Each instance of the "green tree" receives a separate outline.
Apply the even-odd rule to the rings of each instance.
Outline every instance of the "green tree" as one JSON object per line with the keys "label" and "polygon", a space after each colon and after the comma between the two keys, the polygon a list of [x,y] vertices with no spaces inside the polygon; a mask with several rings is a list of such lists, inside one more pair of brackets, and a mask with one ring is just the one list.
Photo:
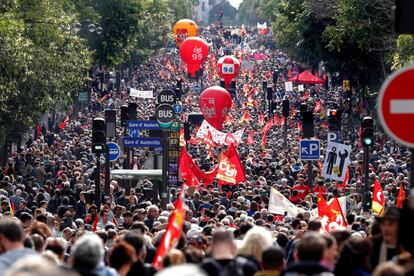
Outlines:
{"label": "green tree", "polygon": [[237,9],[231,5],[229,1],[227,0],[220,0],[214,5],[212,7],[209,13],[209,22],[210,24],[218,21],[220,12],[222,11],[223,12],[223,16],[222,20],[224,25],[235,25],[236,23]]}
{"label": "green tree", "polygon": [[240,5],[238,10],[237,19],[237,20],[240,25],[243,24],[250,26],[256,26],[257,22],[262,21],[259,16],[259,11],[260,1],[254,0],[244,0]]}
{"label": "green tree", "polygon": [[21,138],[23,134],[39,120],[40,116],[56,105],[67,106],[77,94],[87,79],[91,63],[90,54],[83,40],[71,33],[68,27],[73,25],[76,19],[62,11],[66,0],[11,1],[0,0],[0,53],[0,92],[0,130],[2,134],[0,138],[0,144],[4,145],[7,140],[15,140]]}

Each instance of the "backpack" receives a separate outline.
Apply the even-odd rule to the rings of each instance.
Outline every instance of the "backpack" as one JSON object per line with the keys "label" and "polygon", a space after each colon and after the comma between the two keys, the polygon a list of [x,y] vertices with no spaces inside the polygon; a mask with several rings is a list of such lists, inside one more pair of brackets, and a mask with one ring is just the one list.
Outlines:
{"label": "backpack", "polygon": [[224,267],[216,260],[211,258],[211,262],[215,268],[218,272],[217,276],[244,276],[243,266],[247,263],[247,259],[241,257],[237,257],[229,263]]}

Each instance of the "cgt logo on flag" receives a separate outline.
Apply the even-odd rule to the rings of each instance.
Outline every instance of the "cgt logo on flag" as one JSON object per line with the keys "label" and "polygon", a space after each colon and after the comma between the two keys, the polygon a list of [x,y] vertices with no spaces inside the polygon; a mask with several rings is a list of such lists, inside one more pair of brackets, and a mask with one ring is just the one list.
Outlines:
{"label": "cgt logo on flag", "polygon": [[205,117],[210,118],[215,118],[217,117],[215,103],[215,99],[213,98],[201,98],[200,101],[201,106],[201,110]]}
{"label": "cgt logo on flag", "polygon": [[221,161],[219,162],[219,166],[217,174],[217,179],[220,179],[229,183],[230,183],[236,184],[236,179],[237,171],[236,166],[235,164],[231,164],[226,156],[222,155],[221,157]]}

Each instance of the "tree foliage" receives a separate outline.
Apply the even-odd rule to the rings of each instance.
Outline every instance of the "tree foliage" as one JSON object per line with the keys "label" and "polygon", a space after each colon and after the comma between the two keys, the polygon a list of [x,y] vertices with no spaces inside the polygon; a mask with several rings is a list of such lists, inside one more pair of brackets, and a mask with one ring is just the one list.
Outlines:
{"label": "tree foliage", "polygon": [[82,87],[86,79],[91,63],[90,54],[83,40],[71,33],[69,27],[76,22],[73,17],[63,12],[65,0],[52,0],[20,1],[0,0],[1,13],[0,22],[0,73],[0,127],[2,143],[7,139],[18,138],[37,122],[40,116],[53,106],[59,105],[66,106]]}
{"label": "tree foliage", "polygon": [[260,2],[256,0],[244,0],[240,5],[238,11],[237,18],[239,25],[244,24],[250,26],[256,26],[257,22],[262,21],[259,16],[259,10]]}

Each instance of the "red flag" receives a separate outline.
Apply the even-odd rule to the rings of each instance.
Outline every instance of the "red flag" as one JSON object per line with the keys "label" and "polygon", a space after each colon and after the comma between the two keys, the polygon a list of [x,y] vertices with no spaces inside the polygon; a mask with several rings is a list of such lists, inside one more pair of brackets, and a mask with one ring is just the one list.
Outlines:
{"label": "red flag", "polygon": [[296,111],[294,106],[292,103],[291,112],[291,116],[295,117],[296,115]]}
{"label": "red flag", "polygon": [[264,125],[264,116],[262,112],[259,114],[259,125],[262,126]]}
{"label": "red flag", "polygon": [[207,134],[208,135],[205,135],[203,139],[203,143],[206,145],[207,149],[210,149],[214,147],[214,143],[211,132],[209,130]]}
{"label": "red flag", "polygon": [[249,145],[253,145],[254,143],[254,132],[256,131],[252,130],[249,132],[249,134],[246,140],[246,144]]}
{"label": "red flag", "polygon": [[378,180],[379,179],[375,179],[374,188],[372,198],[372,210],[375,212],[379,215],[381,215],[382,214],[384,210],[385,202],[383,191],[381,185]]}
{"label": "red flag", "polygon": [[231,184],[235,184],[246,181],[246,178],[244,170],[237,152],[233,144],[229,148],[225,154],[221,154],[220,159],[218,166],[217,179],[220,179],[227,183]]}
{"label": "red flag", "polygon": [[249,121],[250,120],[250,116],[248,111],[246,110],[245,110],[242,117],[239,121],[239,123],[244,123]]}
{"label": "red flag", "polygon": [[344,180],[341,184],[339,184],[338,188],[342,189],[340,190],[345,190],[348,184],[350,177],[349,166],[346,171],[345,177]]}
{"label": "red flag", "polygon": [[273,124],[272,120],[269,120],[266,124],[262,129],[262,132],[267,133],[269,129],[273,126]]}
{"label": "red flag", "polygon": [[403,184],[401,182],[400,186],[399,191],[397,198],[396,206],[399,208],[402,208],[404,199],[405,199],[405,193]]}
{"label": "red flag", "polygon": [[15,207],[14,200],[11,200],[10,205],[10,212],[13,217],[15,213]]}
{"label": "red flag", "polygon": [[316,101],[315,105],[314,112],[317,113],[321,112],[322,108],[322,105],[321,100],[317,100],[319,101]]}
{"label": "red flag", "polygon": [[36,131],[37,137],[40,137],[41,135],[41,128],[40,123],[37,123],[36,126]]}
{"label": "red flag", "polygon": [[182,178],[186,180],[188,185],[196,183],[192,177],[196,177],[198,182],[203,183],[207,185],[211,184],[215,178],[217,173],[218,167],[211,171],[206,173],[201,170],[194,162],[188,154],[186,149],[184,146],[181,151],[179,165],[179,172]]}
{"label": "red flag", "polygon": [[322,228],[329,233],[331,229],[332,230],[337,228],[336,217],[336,216],[329,207],[326,202],[321,193],[319,193],[318,198],[318,214],[322,224]]}
{"label": "red flag", "polygon": [[335,197],[333,201],[329,204],[329,207],[331,210],[335,215],[336,216],[335,221],[338,225],[339,227],[343,227],[346,228],[347,226],[347,222],[342,210],[341,206],[337,197]]}
{"label": "red flag", "polygon": [[163,257],[173,248],[176,246],[180,238],[184,223],[187,209],[184,198],[184,189],[183,187],[177,200],[174,204],[175,208],[174,212],[170,216],[166,230],[161,240],[160,244],[158,248],[152,264],[157,270],[161,269]]}
{"label": "red flag", "polygon": [[299,132],[302,132],[302,126],[299,121],[298,123],[297,121],[297,128]]}
{"label": "red flag", "polygon": [[69,120],[69,116],[65,116],[67,117],[59,124],[59,128],[63,130],[68,122]]}
{"label": "red flag", "polygon": [[267,132],[263,132],[262,141],[262,149],[265,149],[266,148],[267,138]]}
{"label": "red flag", "polygon": [[101,215],[97,214],[94,221],[92,225],[92,231],[95,232],[97,231],[97,226],[99,222],[100,218],[100,216]]}

